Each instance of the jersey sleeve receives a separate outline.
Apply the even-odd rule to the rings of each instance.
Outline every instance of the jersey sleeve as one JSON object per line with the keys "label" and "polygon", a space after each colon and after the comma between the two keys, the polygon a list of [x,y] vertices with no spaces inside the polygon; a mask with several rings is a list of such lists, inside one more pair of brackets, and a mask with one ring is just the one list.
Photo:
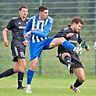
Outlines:
{"label": "jersey sleeve", "polygon": [[61,31],[57,33],[54,37],[55,38],[62,37],[66,38],[66,36],[68,32],[66,30],[62,29],[61,30]]}
{"label": "jersey sleeve", "polygon": [[12,30],[14,26],[14,21],[15,20],[11,19],[8,24],[6,28],[9,30]]}

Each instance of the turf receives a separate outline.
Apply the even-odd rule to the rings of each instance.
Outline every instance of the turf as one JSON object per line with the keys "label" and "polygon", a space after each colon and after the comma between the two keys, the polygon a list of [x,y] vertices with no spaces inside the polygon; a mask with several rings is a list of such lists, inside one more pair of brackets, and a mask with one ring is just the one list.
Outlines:
{"label": "turf", "polygon": [[[49,78],[41,76],[37,76],[33,79],[32,92],[33,90],[32,94],[27,94],[26,95],[25,90],[19,90],[15,89],[17,88],[17,80],[16,76],[13,76],[11,77],[0,79],[0,96],[96,96],[96,77],[89,77],[91,78],[87,77],[86,80],[86,82],[80,87],[81,93],[78,94],[74,92],[71,89],[70,91],[69,85],[73,83],[75,79],[74,75],[73,77],[68,76],[67,78],[61,78],[63,79],[57,78]],[[26,79],[25,77],[24,84],[25,86]]]}

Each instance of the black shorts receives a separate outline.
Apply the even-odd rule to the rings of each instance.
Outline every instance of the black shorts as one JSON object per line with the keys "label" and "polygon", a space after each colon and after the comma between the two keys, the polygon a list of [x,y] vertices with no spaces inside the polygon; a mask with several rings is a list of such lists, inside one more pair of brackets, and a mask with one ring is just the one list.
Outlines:
{"label": "black shorts", "polygon": [[[18,59],[25,59],[25,47],[24,45],[21,49],[20,47],[11,45],[11,48],[13,59],[14,62],[18,62]],[[22,50],[22,48],[23,48],[23,49]]]}
{"label": "black shorts", "polygon": [[[81,62],[78,55],[75,53],[72,54],[71,52],[71,54],[69,53],[71,56],[71,60],[74,65],[74,68],[84,68],[84,67]],[[61,57],[58,57],[60,62],[65,65],[67,66],[67,65]]]}

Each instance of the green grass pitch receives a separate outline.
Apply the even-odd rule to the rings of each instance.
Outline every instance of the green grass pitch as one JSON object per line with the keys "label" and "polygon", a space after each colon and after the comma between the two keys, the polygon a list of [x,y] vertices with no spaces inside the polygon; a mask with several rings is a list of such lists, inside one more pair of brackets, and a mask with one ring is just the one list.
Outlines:
{"label": "green grass pitch", "polygon": [[[14,74],[14,76],[6,78],[0,79],[0,96],[96,96],[96,79],[95,77],[91,78],[87,77],[86,80],[86,82],[80,87],[81,93],[78,93],[80,94],[73,92],[74,91],[70,90],[69,85],[73,83],[75,79],[73,75],[73,77],[69,76],[66,78],[61,78],[63,79],[57,78],[51,78],[40,76],[35,76],[34,80],[33,78],[32,92],[33,90],[32,94],[27,94],[26,95],[25,90],[19,90],[15,89],[17,88],[17,78]],[[27,80],[24,80],[24,86],[26,81]]]}

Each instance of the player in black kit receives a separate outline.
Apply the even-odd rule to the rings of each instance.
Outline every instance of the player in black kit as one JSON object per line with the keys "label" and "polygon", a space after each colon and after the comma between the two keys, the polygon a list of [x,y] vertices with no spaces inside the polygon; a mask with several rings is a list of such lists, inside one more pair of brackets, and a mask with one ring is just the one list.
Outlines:
{"label": "player in black kit", "polygon": [[19,8],[19,15],[21,16],[17,17],[13,17],[9,22],[7,26],[3,31],[3,37],[5,46],[8,47],[9,43],[8,38],[8,33],[10,29],[12,31],[12,35],[11,48],[13,59],[14,63],[13,68],[11,68],[1,73],[0,74],[0,78],[6,77],[12,75],[16,73],[18,73],[18,88],[16,89],[23,89],[24,87],[22,85],[23,78],[24,76],[24,72],[26,67],[25,52],[25,45],[23,43],[24,40],[23,31],[25,27],[28,20],[27,16],[28,14],[28,7],[25,5],[21,5]]}
{"label": "player in black kit", "polygon": [[[67,66],[70,72],[71,75],[73,72],[74,70],[74,72],[77,77],[77,78],[76,82],[72,85],[70,85],[70,87],[73,91],[78,92],[79,92],[81,91],[77,88],[81,85],[82,85],[85,80],[85,77],[84,68],[80,60],[78,55],[74,52],[69,51],[63,47],[61,46],[63,45],[59,45],[58,48],[58,55],[59,61],[63,64]],[[81,46],[87,50],[89,50],[89,48],[86,44],[85,41],[84,41],[81,39],[79,30],[82,28],[83,24],[83,20],[79,17],[74,17],[70,25],[69,26],[64,28],[59,32],[55,35],[55,38],[59,37],[63,37],[70,42],[76,46],[77,46],[77,43],[81,44],[78,46]]]}

